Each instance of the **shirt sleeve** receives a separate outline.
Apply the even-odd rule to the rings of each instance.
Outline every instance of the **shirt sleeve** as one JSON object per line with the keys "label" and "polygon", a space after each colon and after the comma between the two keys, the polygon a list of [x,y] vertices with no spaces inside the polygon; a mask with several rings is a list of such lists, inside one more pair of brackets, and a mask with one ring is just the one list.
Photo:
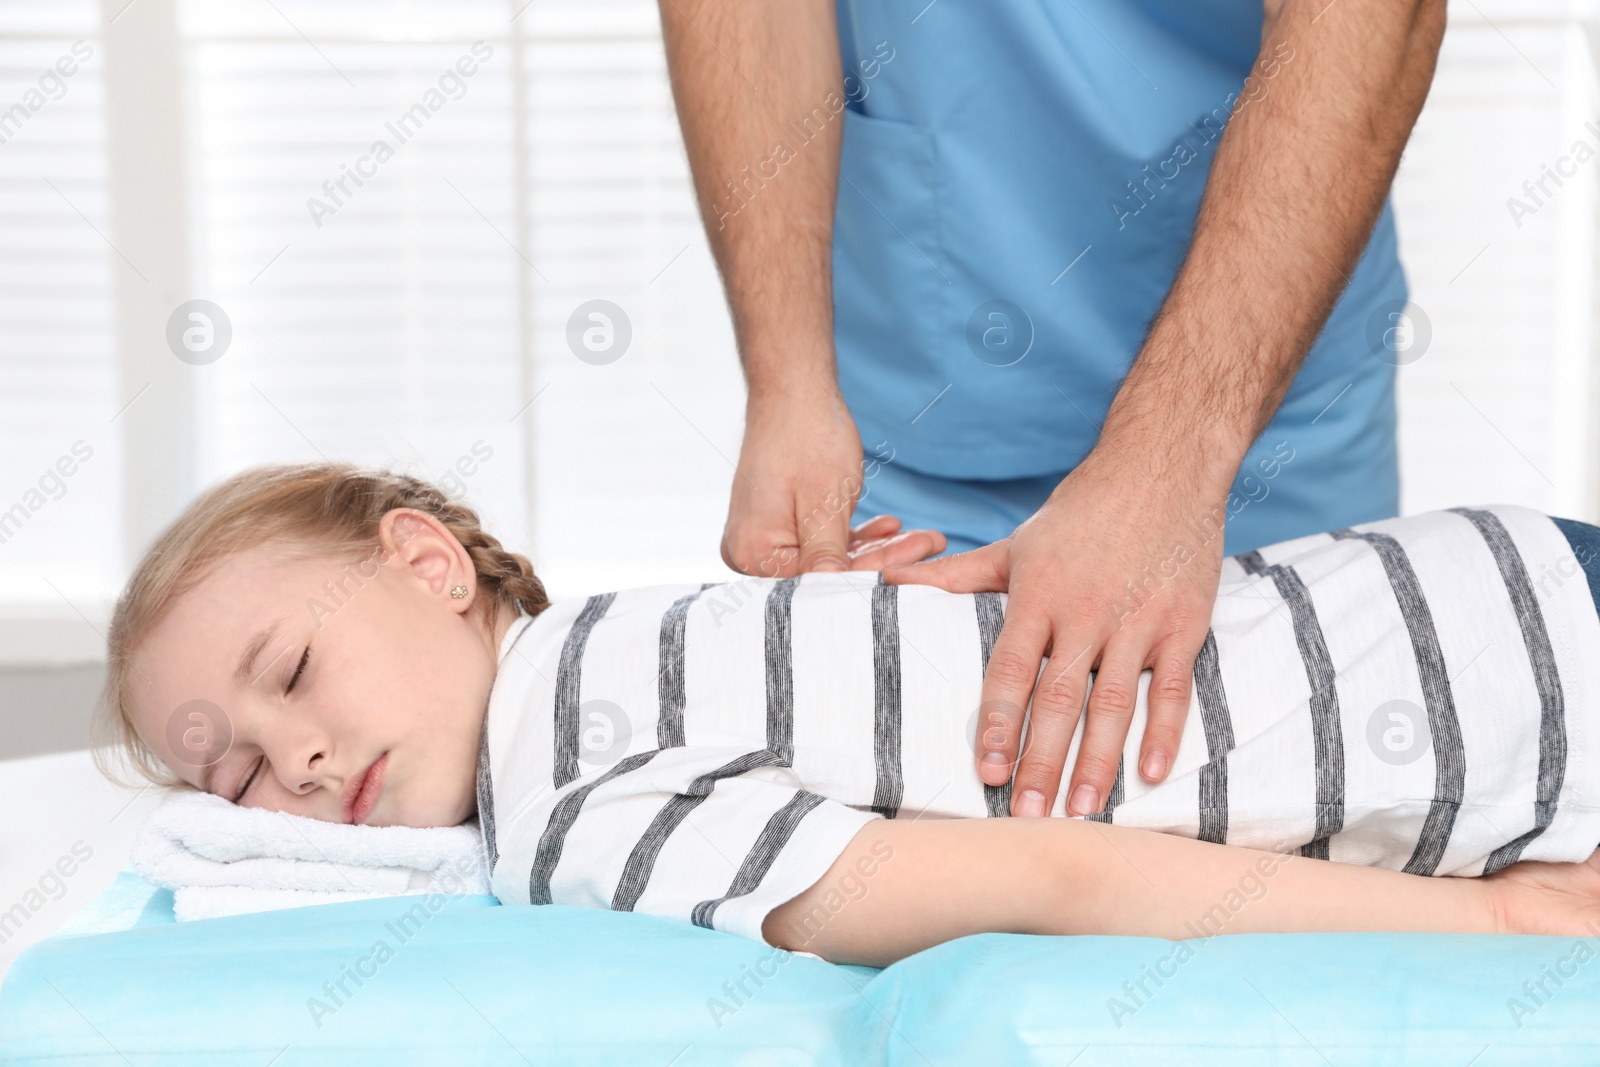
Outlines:
{"label": "shirt sleeve", "polygon": [[883,817],[807,791],[773,751],[701,746],[654,750],[629,756],[605,770],[578,777],[530,807],[501,842],[502,859],[494,874],[496,896],[507,902],[575,904],[660,915],[765,942],[760,929],[767,913],[817,882],[864,824]]}

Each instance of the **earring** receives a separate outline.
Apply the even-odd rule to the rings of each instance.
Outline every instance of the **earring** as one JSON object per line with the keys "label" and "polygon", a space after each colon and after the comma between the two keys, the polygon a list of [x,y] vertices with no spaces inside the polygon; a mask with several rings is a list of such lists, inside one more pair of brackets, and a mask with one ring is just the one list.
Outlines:
{"label": "earring", "polygon": [[463,585],[457,585],[452,588],[450,592],[451,597],[455,599],[461,599],[466,597],[469,591],[467,586]]}

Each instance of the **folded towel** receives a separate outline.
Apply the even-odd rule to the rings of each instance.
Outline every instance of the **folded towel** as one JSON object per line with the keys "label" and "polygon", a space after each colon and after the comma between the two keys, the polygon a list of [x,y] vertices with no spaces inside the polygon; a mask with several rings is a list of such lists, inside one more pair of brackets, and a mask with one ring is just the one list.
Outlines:
{"label": "folded towel", "polygon": [[149,881],[174,889],[174,912],[179,921],[322,903],[416,893],[489,894],[481,833],[475,819],[448,828],[378,827],[332,823],[265,809],[240,807],[223,798],[193,789],[174,790],[151,812],[130,853],[129,865]]}

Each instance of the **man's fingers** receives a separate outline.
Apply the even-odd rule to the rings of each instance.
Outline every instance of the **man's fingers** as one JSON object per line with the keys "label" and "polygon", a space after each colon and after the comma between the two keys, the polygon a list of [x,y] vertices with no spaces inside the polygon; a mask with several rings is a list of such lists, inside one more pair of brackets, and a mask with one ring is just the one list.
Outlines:
{"label": "man's fingers", "polygon": [[892,536],[860,544],[851,550],[851,570],[880,570],[887,566],[918,561],[943,551],[947,545],[946,537],[937,530],[918,529],[904,531]]}
{"label": "man's fingers", "polygon": [[1154,669],[1148,693],[1148,715],[1139,758],[1140,775],[1152,783],[1163,780],[1173,764],[1191,704],[1194,665],[1198,649],[1174,634],[1155,649]]}
{"label": "man's fingers", "polygon": [[1077,636],[1069,637],[1059,634],[1052,638],[1051,655],[1038,679],[1028,716],[1028,741],[1018,764],[1013,790],[1013,814],[1026,817],[1048,814],[1059,790],[1072,740],[1082,711],[1089,669],[1098,652],[1096,642]]}
{"label": "man's fingers", "polygon": [[775,531],[761,535],[725,533],[722,544],[722,558],[731,569],[743,574],[759,577],[789,577],[798,571],[799,547],[790,541],[785,543],[784,534]]}
{"label": "man's fingers", "polygon": [[797,509],[795,527],[800,543],[799,573],[818,571],[844,571],[850,568],[849,550],[850,528],[848,524],[849,508],[837,512],[820,504],[809,511],[803,510],[809,497],[798,497],[796,501]]}
{"label": "man's fingers", "polygon": [[725,528],[719,547],[721,556],[726,566],[739,573],[746,573],[740,565],[731,548],[728,530]]}
{"label": "man's fingers", "polygon": [[[1026,739],[1017,760],[1012,796],[1012,814],[1025,817],[1046,815],[1055,797],[1081,707],[1088,669],[1093,660],[1094,649],[1074,636],[1052,631],[1053,622],[1041,610],[1015,604],[997,638],[985,678],[985,699],[999,702],[999,707],[1027,707]],[[1047,642],[1051,656],[1039,669],[1039,659]]]}
{"label": "man's fingers", "polygon": [[1009,555],[1010,543],[1007,539],[968,551],[921,562],[883,567],[884,584],[929,584],[957,593],[1007,590],[1009,581]]}
{"label": "man's fingers", "polygon": [[1066,799],[1066,814],[1071,816],[1097,813],[1103,809],[1112,787],[1136,704],[1140,678],[1148,651],[1141,643],[1108,641],[1089,691],[1084,730]]}
{"label": "man's fingers", "polygon": [[[805,551],[796,541],[796,531],[767,527],[753,534],[747,526],[735,534],[730,526],[724,533],[721,545],[722,558],[729,567],[741,573],[767,577],[789,577],[809,569],[834,570],[826,561],[835,556],[839,543],[831,538],[836,530],[819,532]],[[941,532],[923,529],[901,531],[901,519],[893,515],[879,515],[848,531],[848,541],[843,556],[849,569],[880,569],[887,564],[914,562],[943,551],[947,543]]]}
{"label": "man's fingers", "polygon": [[883,513],[851,529],[849,539],[849,547],[853,550],[872,541],[888,538],[900,530],[901,522],[897,516]]}
{"label": "man's fingers", "polygon": [[[989,785],[1002,785],[1011,779],[1018,761],[1026,712],[1049,636],[1049,622],[1046,617],[1013,615],[1005,620],[992,648],[982,683],[975,753],[980,778]],[[1030,732],[1029,744],[1034,743]]]}

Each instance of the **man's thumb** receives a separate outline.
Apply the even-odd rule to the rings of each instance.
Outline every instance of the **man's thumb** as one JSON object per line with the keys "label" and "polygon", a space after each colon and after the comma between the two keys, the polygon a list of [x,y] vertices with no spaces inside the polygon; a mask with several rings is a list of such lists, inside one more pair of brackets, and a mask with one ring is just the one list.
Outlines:
{"label": "man's thumb", "polygon": [[885,584],[930,584],[954,593],[965,593],[991,591],[1007,591],[1009,576],[1009,541],[1000,541],[979,548],[934,559],[912,563],[891,565],[883,569]]}
{"label": "man's thumb", "polygon": [[844,571],[849,569],[849,559],[847,549],[849,532],[848,517],[841,515],[835,521],[831,521],[802,543],[798,573],[817,571]]}

